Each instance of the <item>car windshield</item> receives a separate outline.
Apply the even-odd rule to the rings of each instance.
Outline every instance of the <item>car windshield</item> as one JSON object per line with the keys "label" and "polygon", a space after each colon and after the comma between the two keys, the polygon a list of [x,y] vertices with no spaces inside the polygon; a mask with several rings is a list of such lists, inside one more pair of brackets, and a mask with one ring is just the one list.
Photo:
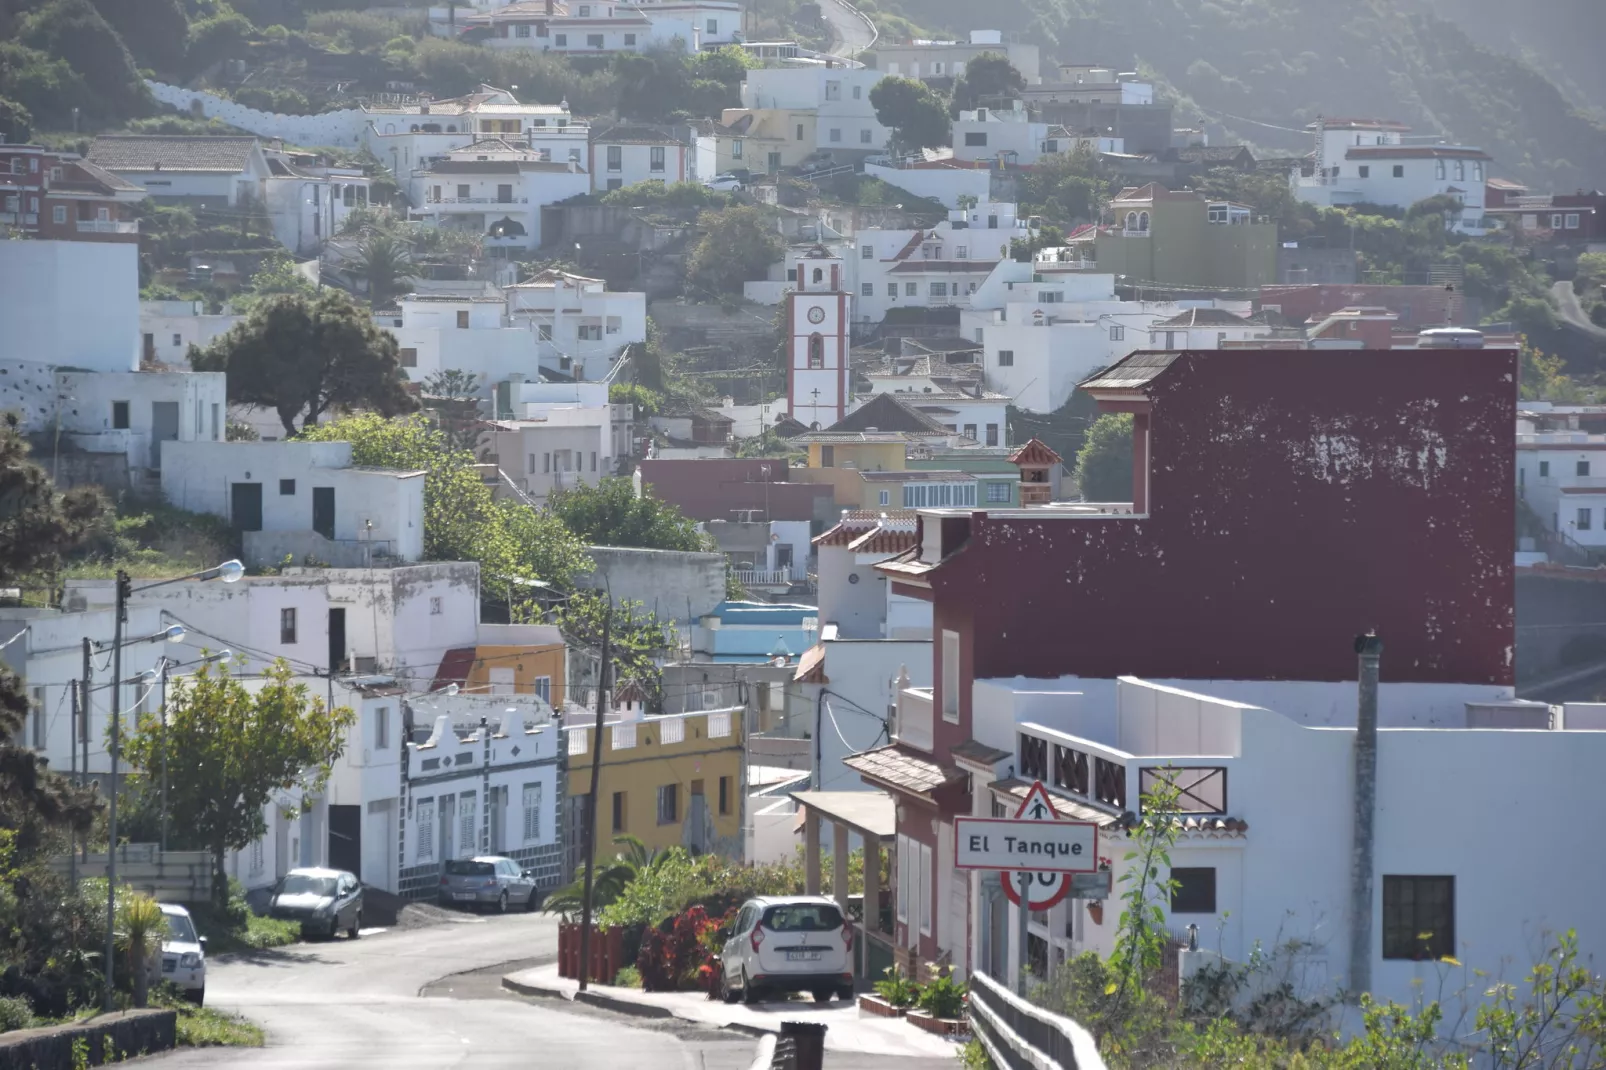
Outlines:
{"label": "car windshield", "polygon": [[762,925],[767,929],[777,932],[820,932],[840,929],[843,924],[842,916],[836,905],[808,903],[772,906],[765,914]]}
{"label": "car windshield", "polygon": [[178,943],[197,943],[196,934],[190,918],[184,915],[168,914],[165,915],[170,941]]}
{"label": "car windshield", "polygon": [[455,860],[446,862],[445,869],[446,875],[461,876],[488,876],[493,874],[495,870],[494,864],[490,862],[459,860]]}
{"label": "car windshield", "polygon": [[336,881],[333,877],[315,876],[300,874],[290,874],[285,877],[280,891],[280,895],[291,895],[312,894],[325,897],[333,897],[336,893]]}

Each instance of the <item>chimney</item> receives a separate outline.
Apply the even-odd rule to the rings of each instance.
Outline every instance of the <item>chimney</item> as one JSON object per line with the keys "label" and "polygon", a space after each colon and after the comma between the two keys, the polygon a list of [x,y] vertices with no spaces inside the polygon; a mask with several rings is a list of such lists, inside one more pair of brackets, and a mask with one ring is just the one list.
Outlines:
{"label": "chimney", "polygon": [[1353,1002],[1370,989],[1372,953],[1374,864],[1374,832],[1378,735],[1378,690],[1382,641],[1373,631],[1356,637],[1354,647],[1358,660],[1358,710],[1354,756],[1354,820],[1353,824],[1348,995]]}

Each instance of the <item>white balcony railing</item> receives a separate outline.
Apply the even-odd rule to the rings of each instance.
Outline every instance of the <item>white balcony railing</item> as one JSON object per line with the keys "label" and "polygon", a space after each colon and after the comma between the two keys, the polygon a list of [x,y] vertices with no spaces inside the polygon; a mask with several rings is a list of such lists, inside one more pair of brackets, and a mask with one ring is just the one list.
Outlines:
{"label": "white balcony railing", "polygon": [[138,234],[139,230],[138,221],[105,220],[77,220],[75,229],[80,233]]}
{"label": "white balcony railing", "polygon": [[681,718],[671,718],[660,721],[660,743],[665,745],[682,743],[685,739],[685,721]]}
{"label": "white balcony railing", "polygon": [[636,730],[636,722],[628,722],[613,726],[611,744],[613,751],[632,749],[637,745]]}
{"label": "white balcony railing", "polygon": [[426,202],[431,205],[476,205],[499,204],[528,204],[528,197],[499,198],[495,197],[444,197]]}
{"label": "white balcony railing", "polygon": [[905,688],[899,692],[898,702],[896,734],[897,741],[930,752],[934,745],[934,723],[933,692],[932,688]]}
{"label": "white balcony railing", "polygon": [[729,710],[715,713],[709,713],[706,718],[707,734],[710,739],[719,738],[725,738],[731,736],[732,726],[731,715]]}
{"label": "white balcony railing", "polygon": [[788,585],[792,582],[790,571],[785,569],[775,570],[739,570],[733,570],[733,574],[738,581],[745,586],[777,586]]}

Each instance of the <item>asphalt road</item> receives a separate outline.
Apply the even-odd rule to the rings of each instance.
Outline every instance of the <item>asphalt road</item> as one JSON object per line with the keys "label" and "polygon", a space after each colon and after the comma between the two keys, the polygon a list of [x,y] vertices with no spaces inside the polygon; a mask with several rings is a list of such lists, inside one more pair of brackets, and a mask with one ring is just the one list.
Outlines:
{"label": "asphalt road", "polygon": [[[1595,325],[1584,312],[1570,281],[1565,280],[1554,283],[1552,293],[1558,304],[1560,318],[1575,329],[1598,341],[1606,341],[1606,329]],[[834,2],[832,0],[822,0],[822,4]]]}
{"label": "asphalt road", "polygon": [[876,39],[876,33],[863,17],[841,0],[819,0],[821,15],[831,27],[834,43],[829,51],[832,55],[850,58],[873,45]]}
{"label": "asphalt road", "polygon": [[265,1027],[268,1043],[263,1049],[193,1049],[162,1058],[162,1066],[281,1068],[378,1068],[404,1070],[553,1067],[604,1070],[626,1067],[684,1070],[736,1070],[749,1064],[754,1050],[752,1038],[658,1028],[597,1013],[573,1013],[567,1004],[498,997],[499,965],[514,959],[533,966],[556,958],[556,919],[540,915],[513,915],[297,946],[209,965],[207,1004],[243,1014]]}

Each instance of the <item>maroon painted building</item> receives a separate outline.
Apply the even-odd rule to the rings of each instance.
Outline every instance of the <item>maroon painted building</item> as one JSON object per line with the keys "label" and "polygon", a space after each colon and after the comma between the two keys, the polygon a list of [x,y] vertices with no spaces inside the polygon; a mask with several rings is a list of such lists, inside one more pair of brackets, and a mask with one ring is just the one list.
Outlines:
{"label": "maroon painted building", "polygon": [[830,511],[831,487],[825,484],[789,483],[789,464],[784,458],[734,459],[703,459],[647,459],[639,463],[642,482],[653,496],[677,506],[685,516],[698,521],[731,520],[737,512],[755,512],[758,519],[811,521]]}
{"label": "maroon painted building", "polygon": [[1157,679],[1342,681],[1354,678],[1353,636],[1373,628],[1388,642],[1383,681],[1509,685],[1513,682],[1515,349],[1474,350],[1219,351],[1135,354],[1081,385],[1107,411],[1134,414],[1134,500],[1130,512],[1077,512],[1062,506],[999,511],[923,510],[918,547],[878,566],[901,593],[933,603],[934,710],[945,710],[946,690],[958,686],[956,719],[933,716],[930,752],[900,742],[847,760],[869,783],[893,791],[902,805],[899,833],[934,845],[933,819],[970,810],[960,761],[981,745],[970,737],[972,685],[977,678],[1139,675]]}

